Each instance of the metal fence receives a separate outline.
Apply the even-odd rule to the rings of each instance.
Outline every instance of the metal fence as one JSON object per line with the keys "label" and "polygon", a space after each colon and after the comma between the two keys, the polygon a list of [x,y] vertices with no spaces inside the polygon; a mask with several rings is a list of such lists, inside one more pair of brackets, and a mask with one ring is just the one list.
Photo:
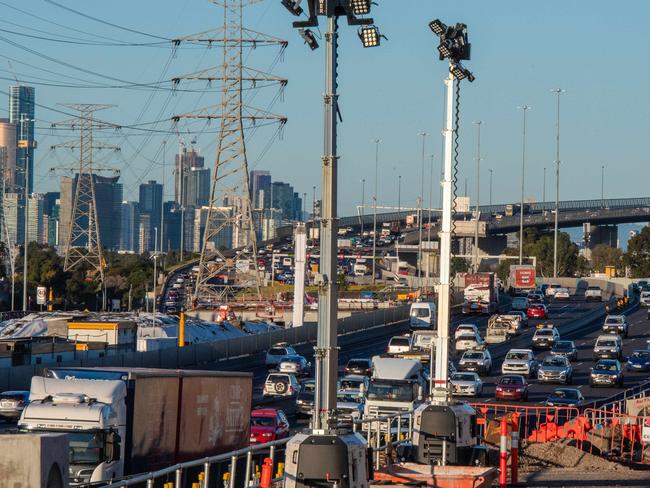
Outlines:
{"label": "metal fence", "polygon": [[[276,330],[270,332],[211,342],[144,352],[128,352],[117,355],[109,355],[102,357],[64,361],[48,364],[17,366],[9,368],[0,368],[0,391],[15,389],[29,389],[32,376],[40,375],[44,367],[60,366],[71,367],[138,367],[176,369],[191,369],[213,364],[217,362],[264,352],[272,345],[279,342],[287,342],[295,345],[315,342],[317,335],[317,323],[308,323],[303,326]],[[409,305],[386,309],[380,309],[369,312],[356,314],[338,320],[338,335],[351,334],[402,321],[408,317]]]}

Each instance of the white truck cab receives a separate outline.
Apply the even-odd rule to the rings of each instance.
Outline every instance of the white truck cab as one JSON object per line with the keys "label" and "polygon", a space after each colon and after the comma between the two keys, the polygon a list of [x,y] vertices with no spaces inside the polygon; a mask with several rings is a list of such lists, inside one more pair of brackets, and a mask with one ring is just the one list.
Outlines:
{"label": "white truck cab", "polygon": [[410,329],[436,329],[437,323],[437,310],[435,302],[416,302],[411,304],[410,313]]}

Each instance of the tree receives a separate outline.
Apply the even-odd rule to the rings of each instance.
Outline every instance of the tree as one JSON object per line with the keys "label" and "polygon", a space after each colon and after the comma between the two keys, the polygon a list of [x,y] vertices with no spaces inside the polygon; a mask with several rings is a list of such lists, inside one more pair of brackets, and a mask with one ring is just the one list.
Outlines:
{"label": "tree", "polygon": [[[538,230],[533,228],[524,229],[524,241],[523,248],[525,256],[535,256],[537,263],[537,272],[542,276],[548,277],[553,275],[554,243],[554,236],[552,232]],[[578,268],[578,248],[570,239],[569,235],[564,232],[558,232],[558,250],[557,254],[558,276],[575,276]]]}
{"label": "tree", "polygon": [[461,273],[469,271],[469,264],[467,259],[461,257],[453,256],[451,263],[451,276],[455,276],[457,273]]}
{"label": "tree", "polygon": [[591,256],[592,269],[597,272],[604,272],[606,266],[614,266],[617,270],[621,268],[622,264],[622,258],[623,254],[620,249],[603,244],[599,244],[592,249]]}
{"label": "tree", "polygon": [[650,227],[644,227],[641,232],[629,240],[627,251],[623,257],[623,262],[624,266],[629,267],[631,278],[637,278],[650,276]]}

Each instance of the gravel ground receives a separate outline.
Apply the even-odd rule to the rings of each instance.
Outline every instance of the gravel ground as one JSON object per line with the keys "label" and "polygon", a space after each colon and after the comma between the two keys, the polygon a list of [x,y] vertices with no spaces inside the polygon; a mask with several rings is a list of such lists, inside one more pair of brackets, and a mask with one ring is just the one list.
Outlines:
{"label": "gravel ground", "polygon": [[559,443],[532,443],[525,447],[520,458],[520,470],[525,471],[536,470],[540,468],[573,468],[586,471],[605,471],[628,472],[633,471],[628,468],[617,463],[609,461],[599,456],[592,455],[572,446]]}

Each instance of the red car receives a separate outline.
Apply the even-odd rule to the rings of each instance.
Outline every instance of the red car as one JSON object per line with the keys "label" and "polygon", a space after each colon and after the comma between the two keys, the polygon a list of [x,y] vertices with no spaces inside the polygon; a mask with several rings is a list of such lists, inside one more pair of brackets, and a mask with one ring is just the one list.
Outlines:
{"label": "red car", "polygon": [[520,375],[504,375],[498,379],[495,392],[496,399],[511,400],[520,400],[525,401],[528,399],[529,391],[529,385],[524,377]]}
{"label": "red car", "polygon": [[548,319],[548,312],[546,306],[543,304],[531,304],[527,311],[527,315],[529,318],[533,318]]}
{"label": "red car", "polygon": [[266,408],[262,409],[256,409],[251,412],[250,445],[266,443],[285,438],[289,436],[290,430],[289,422],[285,414],[282,410],[271,408]]}

